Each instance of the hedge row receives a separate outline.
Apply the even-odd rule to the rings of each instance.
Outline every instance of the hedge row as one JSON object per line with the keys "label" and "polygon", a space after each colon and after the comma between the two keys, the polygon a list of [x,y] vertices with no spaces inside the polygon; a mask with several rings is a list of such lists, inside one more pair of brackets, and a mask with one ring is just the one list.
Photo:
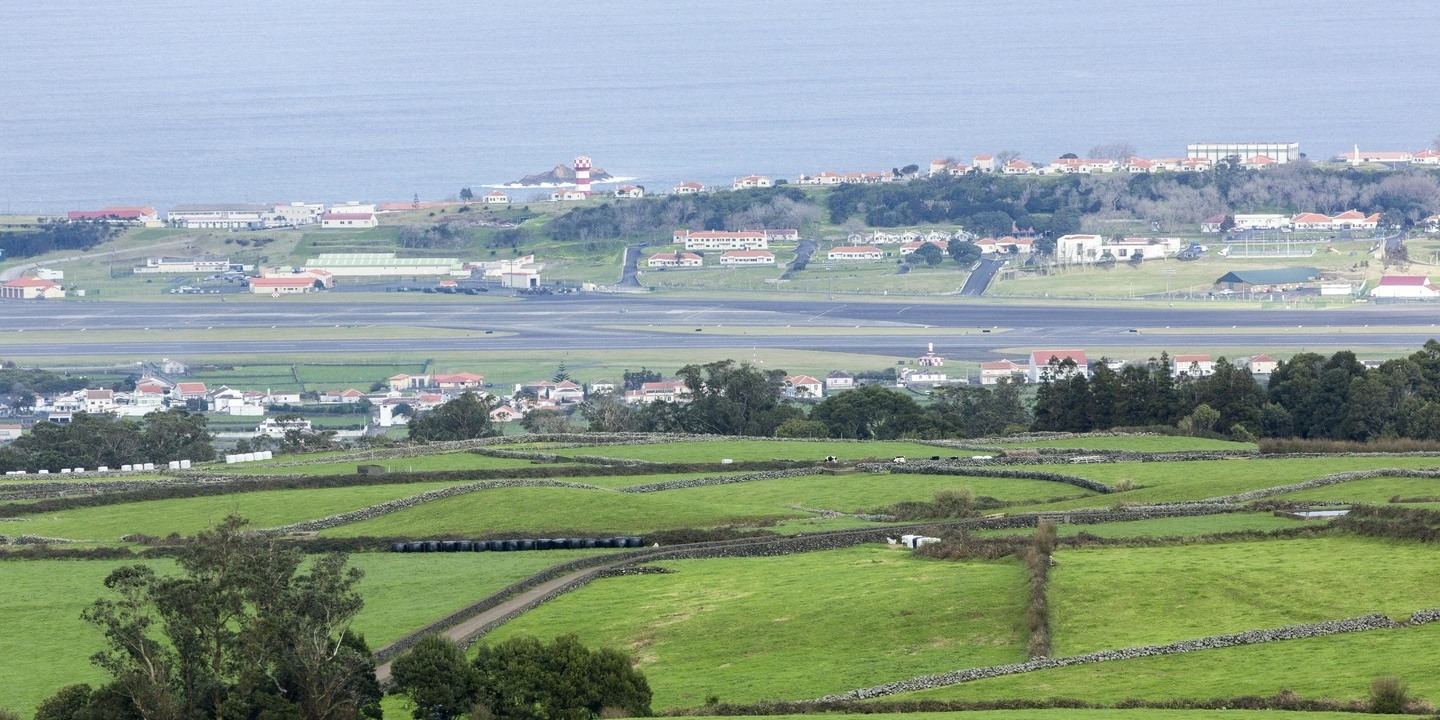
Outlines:
{"label": "hedge row", "polygon": [[[978,680],[1070,666],[1150,657],[1339,634],[1402,627],[1383,614],[1373,614],[1354,618],[1303,624],[1188,640],[1162,645],[1153,645],[1101,651],[1062,658],[1037,658],[1018,663],[960,670],[948,673],[923,676],[826,696],[813,701],[818,703],[852,701],[931,689]],[[1427,622],[1432,610],[1425,615],[1412,616],[1411,624]]]}
{"label": "hedge row", "polygon": [[715,476],[676,480],[619,488],[618,491],[624,493],[649,493],[668,490],[692,488],[704,486],[729,484],[807,476],[821,474],[824,470],[819,467],[797,468],[727,476]]}
{"label": "hedge row", "polygon": [[1440,478],[1440,470],[1424,470],[1393,468],[1382,468],[1370,470],[1341,472],[1302,482],[1250,491],[1198,501],[1204,503],[1244,503],[1275,495],[1314,488],[1323,487],[1358,480],[1386,477],[1432,478]]}

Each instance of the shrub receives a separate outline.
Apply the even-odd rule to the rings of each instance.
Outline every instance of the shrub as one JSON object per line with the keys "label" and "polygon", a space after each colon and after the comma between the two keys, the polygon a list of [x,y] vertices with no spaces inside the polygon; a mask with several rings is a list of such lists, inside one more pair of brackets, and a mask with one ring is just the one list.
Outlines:
{"label": "shrub", "polygon": [[1374,439],[1365,442],[1340,440],[1289,438],[1263,438],[1258,441],[1260,454],[1322,454],[1440,452],[1440,440],[1428,440],[1404,438]]}
{"label": "shrub", "polygon": [[1370,688],[1369,710],[1373,713],[1382,714],[1401,714],[1405,712],[1409,703],[1408,686],[1402,678],[1395,676],[1385,676],[1374,679],[1371,683]]}

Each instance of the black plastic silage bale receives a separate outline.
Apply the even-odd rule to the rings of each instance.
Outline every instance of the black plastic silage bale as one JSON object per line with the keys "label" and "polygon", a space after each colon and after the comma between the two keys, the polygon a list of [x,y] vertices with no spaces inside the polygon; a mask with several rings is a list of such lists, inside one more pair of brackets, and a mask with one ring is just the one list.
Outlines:
{"label": "black plastic silage bale", "polygon": [[439,549],[439,541],[425,541],[424,546],[424,552],[437,552]]}
{"label": "black plastic silage bale", "polygon": [[587,538],[582,540],[582,547],[588,549],[592,549],[597,547],[597,541],[593,538]]}
{"label": "black plastic silage bale", "polygon": [[456,552],[468,552],[472,550],[472,543],[469,541],[456,541]]}
{"label": "black plastic silage bale", "polygon": [[553,541],[547,538],[545,539],[540,539],[536,540],[536,549],[541,550],[549,550],[553,548]]}
{"label": "black plastic silage bale", "polygon": [[482,552],[488,550],[488,542],[481,540],[472,541],[472,550],[475,552]]}
{"label": "black plastic silage bale", "polygon": [[409,542],[404,544],[406,547],[405,552],[424,552],[424,542]]}
{"label": "black plastic silage bale", "polygon": [[509,552],[517,550],[517,542],[514,540],[506,540],[502,542],[502,550]]}
{"label": "black plastic silage bale", "polygon": [[568,549],[578,549],[582,547],[583,540],[579,538],[569,538],[565,540],[565,547]]}
{"label": "black plastic silage bale", "polygon": [[518,540],[518,549],[523,551],[534,550],[536,547],[536,541],[531,539]]}
{"label": "black plastic silage bale", "polygon": [[454,552],[456,549],[456,545],[455,541],[440,541],[439,546],[440,552]]}
{"label": "black plastic silage bale", "polygon": [[390,545],[391,552],[407,552],[407,547],[405,543],[395,542]]}

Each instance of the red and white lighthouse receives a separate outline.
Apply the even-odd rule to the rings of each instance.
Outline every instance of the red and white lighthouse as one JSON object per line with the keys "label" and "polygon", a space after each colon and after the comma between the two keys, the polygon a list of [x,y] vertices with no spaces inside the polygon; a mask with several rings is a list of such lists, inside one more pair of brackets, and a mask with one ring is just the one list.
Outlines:
{"label": "red and white lighthouse", "polygon": [[574,169],[576,180],[576,187],[577,191],[589,196],[591,191],[590,184],[590,171],[592,166],[592,162],[590,158],[582,155],[574,158]]}

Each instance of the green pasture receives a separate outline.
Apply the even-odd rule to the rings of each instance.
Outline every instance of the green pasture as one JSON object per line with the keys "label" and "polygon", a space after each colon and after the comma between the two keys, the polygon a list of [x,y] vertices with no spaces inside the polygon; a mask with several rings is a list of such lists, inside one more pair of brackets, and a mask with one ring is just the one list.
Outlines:
{"label": "green pasture", "polygon": [[1090,548],[1058,551],[1048,587],[1055,655],[1075,655],[1103,649],[1166,643],[1212,635],[1378,613],[1401,619],[1418,610],[1440,607],[1440,577],[1430,571],[1440,559],[1440,547],[1337,536],[1297,540],[1281,540],[1148,548]]}
{"label": "green pasture", "polygon": [[1025,642],[1021,625],[1025,573],[1015,561],[959,563],[928,560],[889,545],[864,547],[771,558],[717,559],[658,563],[673,573],[604,579],[546,604],[497,629],[490,637],[497,640],[523,633],[544,637],[573,632],[589,644],[616,647],[636,655],[655,693],[654,709],[699,705],[712,695],[726,702],[747,702],[767,698],[806,698],[926,672],[1022,660]]}
{"label": "green pasture", "polygon": [[1101,436],[1089,437],[1083,436],[1059,439],[995,443],[1001,448],[1052,448],[1098,450],[1126,450],[1140,452],[1169,452],[1207,450],[1256,450],[1256,444],[1183,436],[1151,435],[1131,436]]}
{"label": "green pasture", "polygon": [[[833,720],[850,719],[863,720],[1362,720],[1395,717],[1362,713],[1337,712],[1207,710],[1113,709],[1037,709],[1033,710],[1001,710],[950,712],[883,713],[857,715],[826,713]],[[766,715],[769,720],[810,720],[814,715]]]}
{"label": "green pasture", "polygon": [[[990,679],[897,696],[892,699],[952,699],[975,700],[1064,697],[1083,698],[1093,702],[1112,703],[1128,698],[1155,700],[1183,698],[1203,699],[1247,695],[1269,696],[1288,689],[1305,698],[1366,699],[1370,682],[1377,677],[1395,675],[1407,680],[1412,696],[1434,701],[1440,696],[1440,644],[1440,623],[1419,626],[1203,651],[1175,655],[1074,666]],[[1267,717],[1271,714],[1227,709],[1224,718]],[[1189,720],[1199,711],[1177,711]],[[1292,713],[1308,719],[1319,716],[1314,713]]]}
{"label": "green pasture", "polygon": [[[1096,524],[1061,524],[1057,526],[1057,533],[1064,538],[1082,533],[1107,538],[1164,537],[1191,537],[1199,535],[1248,531],[1269,531],[1301,526],[1302,521],[1279,517],[1269,512],[1237,513],[1168,518]],[[983,530],[973,533],[979,537],[1033,534],[1034,528],[1015,528],[999,530]],[[1023,512],[1027,508],[1017,508]]]}
{"label": "green pasture", "polygon": [[1403,498],[1440,497],[1440,478],[1409,478],[1390,477],[1350,481],[1334,485],[1298,491],[1272,496],[1273,499],[1292,501],[1318,501],[1361,502],[1379,505],[1387,504],[1390,498],[1397,495]]}
{"label": "green pasture", "polygon": [[125,535],[140,533],[162,537],[175,533],[190,535],[218,523],[229,515],[236,514],[251,520],[254,527],[265,528],[319,518],[454,485],[460,481],[364,486],[337,488],[262,491],[217,496],[150,501],[67,510],[39,515],[24,515],[3,524],[5,532],[116,544]]}
{"label": "green pasture", "polygon": [[[836,476],[818,475],[669,490],[641,494],[567,488],[504,488],[441,499],[376,518],[323,531],[326,535],[391,537],[421,534],[470,534],[496,532],[564,534],[568,531],[589,534],[627,534],[658,530],[754,524],[765,526],[781,520],[814,517],[802,508],[859,512],[906,500],[929,501],[937,490],[970,489],[975,495],[1010,500],[1040,501],[1091,494],[1075,486],[1034,480],[979,478],[935,475],[861,474]],[[622,480],[628,485],[663,481],[652,476],[630,476]],[[595,478],[600,483],[618,484],[622,478]],[[565,478],[575,482],[589,482],[591,478]],[[824,529],[838,529],[829,522]]]}
{"label": "green pasture", "polygon": [[[355,474],[359,465],[378,465],[396,473],[462,470],[478,470],[503,469],[536,466],[534,462],[529,460],[486,456],[462,451],[413,457],[367,460],[339,460],[335,462],[304,465],[288,465],[266,464],[262,462],[225,465],[206,466],[206,471],[242,475],[338,475]],[[274,463],[295,462],[295,457],[279,457]],[[350,418],[359,416],[334,416],[338,418]]]}
{"label": "green pasture", "polygon": [[[1426,468],[1440,466],[1440,458],[1391,456],[1387,457],[1341,457],[1262,459],[1248,459],[1155,463],[1104,463],[1045,466],[1046,471],[1079,476],[1114,485],[1123,481],[1132,482],[1138,489],[1103,496],[1107,505],[1118,503],[1132,504],[1204,499],[1300,482],[1344,471],[1389,468]],[[1070,509],[1095,506],[1093,502],[1081,500],[1058,503],[1044,509]]]}
{"label": "green pasture", "polygon": [[585,455],[636,459],[659,462],[718,462],[726,458],[737,461],[763,461],[777,459],[791,459],[819,461],[832,454],[842,461],[870,458],[889,460],[894,457],[927,458],[936,455],[946,457],[957,452],[950,449],[910,442],[867,442],[821,441],[809,442],[774,440],[701,440],[678,443],[661,443],[630,445],[605,445],[589,447],[560,449],[554,452],[563,456]]}

